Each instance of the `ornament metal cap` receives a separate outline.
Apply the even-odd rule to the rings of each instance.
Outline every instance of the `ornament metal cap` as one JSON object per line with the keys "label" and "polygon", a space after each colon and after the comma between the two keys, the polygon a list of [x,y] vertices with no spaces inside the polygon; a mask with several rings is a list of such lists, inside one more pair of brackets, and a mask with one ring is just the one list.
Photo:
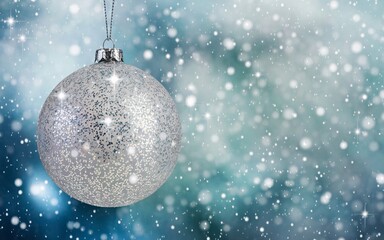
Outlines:
{"label": "ornament metal cap", "polygon": [[[123,62],[123,53],[121,49],[115,48],[115,44],[113,40],[109,37],[108,37],[104,40],[103,44],[103,48],[96,50],[95,58],[95,62],[97,63],[102,62]],[[105,43],[109,41],[112,42],[113,46],[112,48],[107,48],[105,47]]]}
{"label": "ornament metal cap", "polygon": [[123,62],[123,52],[121,49],[115,48],[103,48],[96,50],[95,59],[95,63],[104,62],[113,62],[111,61],[118,62]]}

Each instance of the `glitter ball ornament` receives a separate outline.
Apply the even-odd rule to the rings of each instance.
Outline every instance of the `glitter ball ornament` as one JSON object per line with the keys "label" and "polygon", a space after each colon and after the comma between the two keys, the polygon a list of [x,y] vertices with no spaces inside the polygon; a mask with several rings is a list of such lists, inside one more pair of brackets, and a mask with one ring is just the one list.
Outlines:
{"label": "glitter ball ornament", "polygon": [[181,128],[179,119],[174,102],[163,86],[148,74],[141,70],[123,63],[121,50],[114,48],[109,49],[105,48],[97,50],[95,64],[82,68],[71,74],[58,84],[48,97],[44,104],[39,117],[37,135],[38,150],[43,164],[47,172],[62,190],[77,200],[96,206],[107,207],[115,207],[129,205],[145,198],[157,190],[166,180],[171,173],[175,165],[180,147]]}

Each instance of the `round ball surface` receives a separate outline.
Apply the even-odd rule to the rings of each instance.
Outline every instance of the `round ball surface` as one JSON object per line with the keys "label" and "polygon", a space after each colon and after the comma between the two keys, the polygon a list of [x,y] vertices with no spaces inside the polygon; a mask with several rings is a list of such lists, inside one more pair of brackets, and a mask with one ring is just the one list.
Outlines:
{"label": "round ball surface", "polygon": [[171,173],[176,163],[180,147],[181,127],[175,104],[171,97],[162,85],[152,77],[141,70],[120,62],[105,62],[91,65],[78,70],[67,77],[56,86],[45,102],[39,116],[37,135],[38,148],[41,160],[47,172],[61,189],[77,200],[96,206],[107,207],[115,207],[129,205],[145,198],[157,190],[166,180]]}

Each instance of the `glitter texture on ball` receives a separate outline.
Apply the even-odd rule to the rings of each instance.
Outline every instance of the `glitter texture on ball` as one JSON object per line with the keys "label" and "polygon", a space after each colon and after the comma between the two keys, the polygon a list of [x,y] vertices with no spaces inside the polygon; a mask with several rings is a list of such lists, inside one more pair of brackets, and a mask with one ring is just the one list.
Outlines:
{"label": "glitter texture on ball", "polygon": [[98,63],[82,68],[70,75],[57,85],[48,97],[40,113],[37,132],[38,138],[37,142],[41,160],[47,172],[61,189],[77,200],[96,206],[107,207],[117,207],[131,204],[146,198],[158,189],[167,179],[175,166],[180,148],[181,130],[179,118],[174,101],[162,85],[148,74],[139,69],[120,62],[109,61]]}

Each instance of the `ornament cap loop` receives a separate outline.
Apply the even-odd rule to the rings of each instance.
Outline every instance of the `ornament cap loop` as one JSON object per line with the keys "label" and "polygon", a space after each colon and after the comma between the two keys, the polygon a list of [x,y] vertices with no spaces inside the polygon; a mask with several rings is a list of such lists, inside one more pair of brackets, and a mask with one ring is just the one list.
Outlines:
{"label": "ornament cap loop", "polygon": [[109,37],[107,38],[103,41],[103,48],[105,48],[105,44],[107,41],[111,41],[113,45],[113,48],[115,48],[115,43],[112,38]]}
{"label": "ornament cap loop", "polygon": [[96,50],[95,59],[95,63],[104,62],[123,62],[123,52],[121,49],[115,48],[104,48]]}

